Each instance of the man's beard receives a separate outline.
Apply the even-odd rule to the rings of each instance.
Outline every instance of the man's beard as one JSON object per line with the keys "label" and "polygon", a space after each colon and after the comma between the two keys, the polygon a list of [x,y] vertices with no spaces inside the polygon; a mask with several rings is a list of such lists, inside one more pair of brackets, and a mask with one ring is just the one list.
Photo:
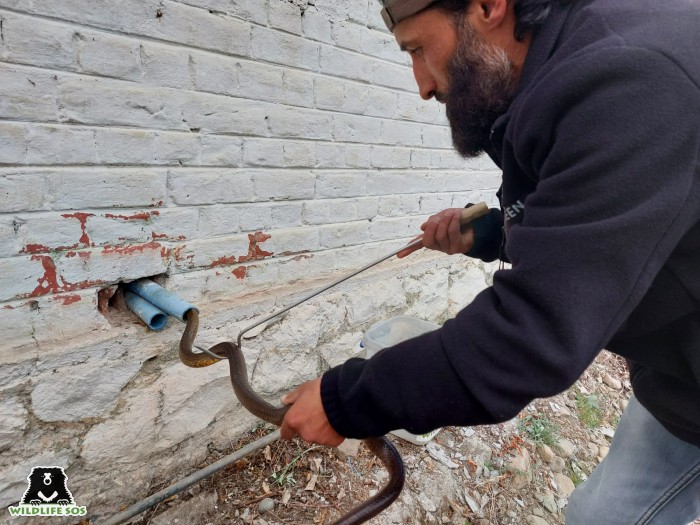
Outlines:
{"label": "man's beard", "polygon": [[448,65],[449,87],[446,94],[436,96],[446,104],[446,113],[451,127],[453,144],[458,153],[464,157],[475,157],[490,148],[490,136],[491,128],[496,119],[506,112],[515,95],[517,80],[513,64],[503,50],[485,42],[466,20],[459,21],[457,47]]}

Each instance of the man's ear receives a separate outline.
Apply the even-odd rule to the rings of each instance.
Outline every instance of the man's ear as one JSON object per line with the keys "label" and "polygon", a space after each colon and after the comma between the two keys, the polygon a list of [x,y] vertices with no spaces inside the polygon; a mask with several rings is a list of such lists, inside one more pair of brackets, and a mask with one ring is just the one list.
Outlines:
{"label": "man's ear", "polygon": [[490,31],[499,28],[508,17],[509,8],[509,4],[508,0],[477,0],[471,13],[470,22],[477,27],[484,31]]}

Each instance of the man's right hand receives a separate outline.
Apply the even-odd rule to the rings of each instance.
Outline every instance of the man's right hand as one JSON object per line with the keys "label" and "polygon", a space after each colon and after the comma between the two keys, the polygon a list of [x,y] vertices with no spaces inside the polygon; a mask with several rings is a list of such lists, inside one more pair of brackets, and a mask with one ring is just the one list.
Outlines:
{"label": "man's right hand", "polygon": [[474,241],[474,235],[472,227],[468,225],[464,227],[464,234],[460,230],[460,219],[464,208],[450,208],[442,211],[428,218],[426,222],[421,225],[421,229],[424,233],[422,246],[418,246],[404,250],[398,253],[399,258],[405,257],[423,247],[444,252],[449,255],[466,253],[473,247]]}

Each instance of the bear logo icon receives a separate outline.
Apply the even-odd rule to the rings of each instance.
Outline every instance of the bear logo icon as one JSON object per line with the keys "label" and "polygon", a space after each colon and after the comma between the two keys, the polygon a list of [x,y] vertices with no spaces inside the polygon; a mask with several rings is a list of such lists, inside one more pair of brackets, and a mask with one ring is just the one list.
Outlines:
{"label": "bear logo icon", "polygon": [[69,505],[76,505],[71,493],[67,487],[67,477],[62,467],[54,466],[49,467],[41,466],[37,467],[33,467],[31,472],[27,478],[29,485],[20,502],[21,505],[60,505],[64,506]]}

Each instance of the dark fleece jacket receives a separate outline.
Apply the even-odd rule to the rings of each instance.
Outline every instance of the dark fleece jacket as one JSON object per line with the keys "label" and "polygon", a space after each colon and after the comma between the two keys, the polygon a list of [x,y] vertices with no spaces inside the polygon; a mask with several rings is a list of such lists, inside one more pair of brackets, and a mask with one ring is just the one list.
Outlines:
{"label": "dark fleece jacket", "polygon": [[511,261],[512,269],[497,271],[492,285],[439,330],[384,350],[369,360],[354,359],[325,373],[322,382],[322,401],[332,426],[346,437],[378,436],[398,427],[421,433],[440,426],[498,423],[513,417],[534,398],[551,396],[569,387],[604,347],[628,359],[635,396],[672,434],[700,446],[700,19],[700,4],[695,0],[591,0],[558,5],[533,38],[513,104],[493,126],[491,155],[503,171],[500,208],[485,224],[492,232],[480,231],[474,254],[485,256],[500,248],[500,257]]}

